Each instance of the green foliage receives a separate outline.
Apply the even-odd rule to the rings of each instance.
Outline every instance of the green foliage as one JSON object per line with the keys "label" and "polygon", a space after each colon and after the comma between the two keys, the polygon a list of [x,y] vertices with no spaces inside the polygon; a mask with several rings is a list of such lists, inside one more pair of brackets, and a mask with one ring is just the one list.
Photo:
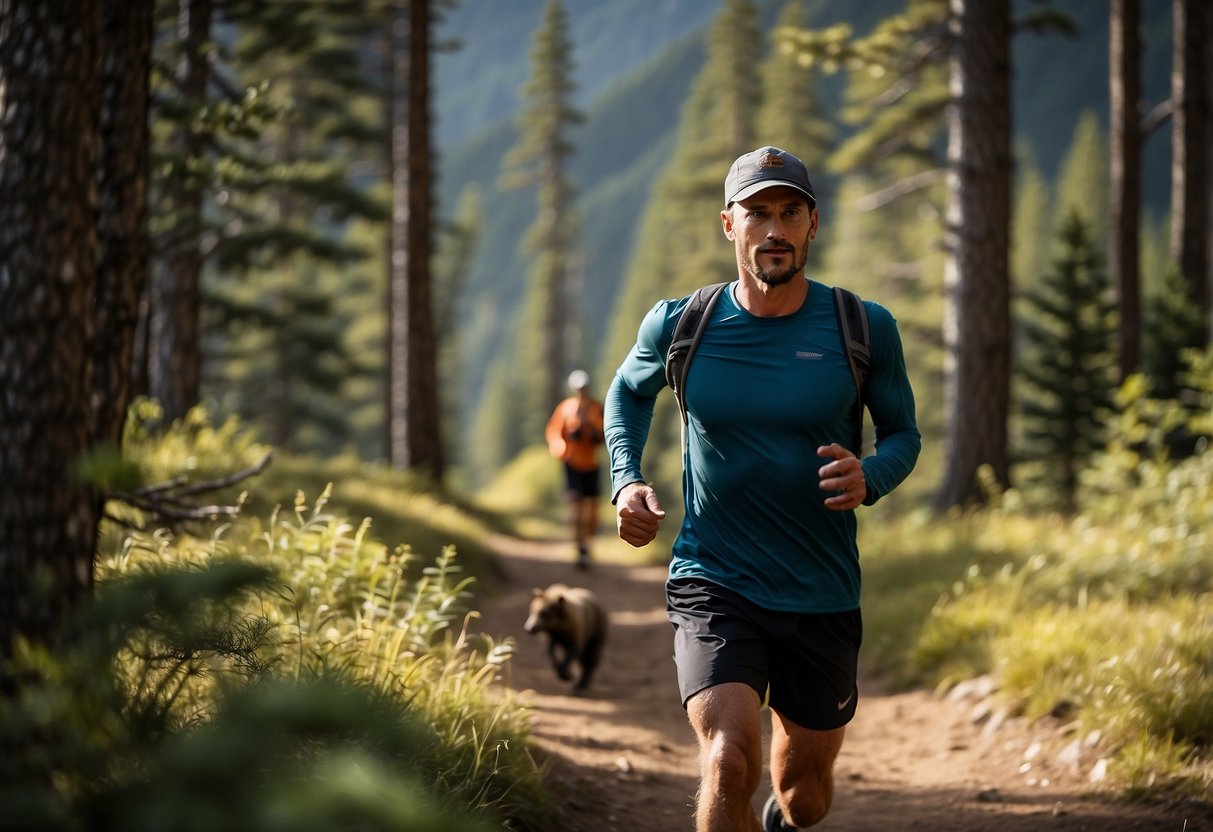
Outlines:
{"label": "green foliage", "polygon": [[543,515],[563,521],[566,514],[564,488],[563,464],[551,456],[545,444],[534,444],[513,458],[487,486],[477,492],[477,501],[487,508],[503,514]]}
{"label": "green foliage", "polygon": [[1153,394],[1159,398],[1172,398],[1177,396],[1184,385],[1181,378],[1185,365],[1184,354],[1186,350],[1205,346],[1205,320],[1201,308],[1192,301],[1192,289],[1174,263],[1168,263],[1158,282],[1147,284],[1146,290],[1143,341],[1143,372],[1152,379]]}
{"label": "green foliage", "polygon": [[1108,226],[1107,209],[1109,197],[1108,183],[1109,153],[1100,120],[1092,110],[1083,111],[1075,128],[1071,145],[1059,169],[1055,191],[1055,226],[1064,226],[1071,214],[1079,214],[1088,227],[1093,245],[1097,251],[1105,251],[1108,243]]}
{"label": "green foliage", "polygon": [[[803,160],[813,179],[819,200],[823,195],[820,188],[824,183],[816,172],[824,172],[825,160],[835,143],[835,129],[832,118],[827,117],[814,72],[805,68],[791,49],[773,48],[761,68],[762,100],[756,115],[756,142],[788,149]],[[800,0],[790,0],[783,8],[776,22],[776,31],[802,28],[805,24],[804,8]]]}
{"label": "green foliage", "polygon": [[[399,472],[374,472],[351,460],[332,464],[287,457],[280,476],[308,484],[324,473],[348,484],[347,505],[369,506],[396,520],[382,525],[408,543],[389,547],[371,535],[371,521],[351,522],[331,499],[331,485],[310,502],[301,490],[284,507],[265,503],[283,484],[261,474],[246,505],[265,512],[221,524],[198,521],[186,527],[127,533],[109,522],[97,561],[97,603],[87,609],[65,650],[55,656],[33,645],[19,645],[14,661],[0,670],[0,796],[23,829],[237,828],[254,829],[479,829],[506,824],[542,831],[548,821],[541,772],[528,753],[526,711],[497,681],[513,647],[471,629],[470,585],[450,541],[483,547],[483,530],[469,512],[437,498]],[[219,475],[221,466],[240,467],[263,450],[231,419],[216,429],[202,407],[157,433],[158,407],[144,400],[135,407],[127,427],[127,445],[133,467],[152,479]],[[442,807],[464,807],[476,821]]]}
{"label": "green foliage", "polygon": [[[0,698],[0,742],[24,749],[43,769],[16,759],[0,778],[3,794],[37,784],[27,802],[31,828],[66,828],[71,818],[87,817],[83,828],[132,828],[133,818],[173,805],[154,796],[169,793],[186,805],[213,798],[217,789],[236,797],[229,826],[272,830],[282,800],[312,806],[319,823],[332,822],[334,807],[350,805],[350,820],[374,829],[408,828],[399,814],[421,793],[420,809],[440,805],[467,806],[481,817],[542,831],[548,821],[541,773],[528,753],[526,713],[510,692],[496,686],[513,646],[473,632],[470,589],[477,574],[491,579],[494,567],[485,540],[491,518],[430,492],[416,476],[366,465],[352,458],[322,460],[282,455],[268,471],[220,490],[215,500],[227,501],[244,488],[244,516],[227,523],[202,521],[141,532],[105,522],[97,560],[98,600],[68,653],[53,656],[27,647],[20,664],[3,669],[19,699]],[[264,454],[251,433],[230,418],[217,428],[203,407],[164,427],[157,404],[142,399],[131,411],[126,433],[127,464],[146,482],[175,481],[187,488],[244,467]],[[267,721],[262,732],[240,716],[270,700],[295,713],[285,722]],[[343,723],[350,709],[382,724],[383,738],[363,722]],[[112,824],[98,813],[117,802],[134,802]],[[363,785],[372,794],[401,793],[381,806],[363,803]],[[411,733],[403,757],[391,736],[396,723]],[[136,522],[142,513],[112,502],[110,512]],[[268,747],[229,747],[265,735]],[[320,738],[302,731],[299,720],[328,732]],[[342,497],[333,497],[332,481],[343,483]],[[327,779],[324,787],[308,786],[315,777]],[[346,708],[352,695],[367,703]]]}
{"label": "green foliage", "polygon": [[524,250],[532,256],[532,267],[518,325],[514,354],[522,358],[508,367],[515,398],[521,400],[521,412],[517,413],[525,435],[538,436],[550,410],[560,399],[565,373],[581,359],[569,354],[576,341],[568,335],[580,331],[578,323],[585,311],[572,306],[571,280],[575,269],[579,223],[575,204],[576,190],[568,174],[568,162],[575,149],[570,137],[571,129],[585,118],[573,104],[575,62],[569,32],[568,15],[561,0],[547,0],[542,24],[535,34],[531,54],[531,75],[524,89],[525,105],[517,120],[518,140],[503,159],[503,184],[508,188],[536,187],[534,218],[523,237]]}
{"label": "green foliage", "polygon": [[1208,559],[1208,529],[1213,527],[1213,454],[1202,440],[1191,457],[1175,461],[1169,455],[1167,437],[1178,424],[1197,435],[1206,435],[1213,396],[1213,352],[1189,353],[1186,380],[1198,394],[1198,406],[1190,410],[1174,401],[1149,399],[1149,380],[1133,376],[1120,391],[1119,416],[1110,426],[1107,446],[1082,473],[1080,509],[1073,517],[1025,512],[1023,496],[1014,490],[1000,495],[991,509],[926,519],[916,514],[863,525],[865,648],[884,670],[907,682],[946,686],[981,674],[995,677],[1003,701],[1030,718],[1059,717],[1100,733],[1100,754],[1110,759],[1109,774],[1126,793],[1144,796],[1167,794],[1205,795],[1213,782],[1213,675],[1209,660],[1213,636],[1213,566]]}
{"label": "green foliage", "polygon": [[0,701],[0,800],[6,805],[6,827],[17,830],[240,829],[477,830],[489,824],[443,807],[457,805],[433,785],[430,774],[440,742],[421,711],[334,673],[296,678],[271,671],[274,645],[265,617],[239,613],[279,594],[271,572],[259,566],[217,562],[202,569],[166,569],[160,566],[114,575],[101,583],[97,602],[81,612],[76,640],[58,656],[24,644],[4,671],[6,690],[16,680],[16,693]]}
{"label": "green foliage", "polygon": [[[338,270],[376,253],[342,233],[351,219],[384,219],[384,202],[351,175],[351,157],[378,152],[379,114],[370,71],[361,53],[374,24],[373,14],[352,4],[311,2],[290,4],[238,3],[217,6],[207,49],[210,85],[197,99],[184,98],[180,83],[161,69],[154,73],[152,228],[158,252],[197,249],[206,262],[201,285],[205,394],[215,396],[224,412],[263,422],[267,437],[277,445],[335,450],[351,432],[346,411],[335,398],[365,370],[344,342],[350,319],[336,312],[336,299],[347,290]],[[176,15],[163,15],[158,34],[155,68],[177,66],[182,46],[172,35]]]}
{"label": "green foliage", "polygon": [[1026,296],[1026,316],[1021,322],[1024,346],[1018,369],[1023,438],[1019,453],[1022,473],[1029,484],[1045,486],[1045,500],[1056,500],[1063,510],[1074,509],[1080,472],[1092,455],[1103,447],[1104,423],[1111,413],[1115,366],[1115,311],[1106,274],[1086,221],[1079,212],[1070,212],[1059,230],[1059,253],[1052,268]]}
{"label": "green foliage", "polygon": [[844,121],[861,126],[840,147],[830,162],[833,169],[840,172],[862,169],[880,171],[893,176],[906,176],[915,168],[940,167],[938,140],[944,127],[944,108],[948,100],[946,74],[948,5],[940,0],[912,0],[901,13],[885,18],[865,37],[856,37],[848,23],[819,30],[786,28],[779,35],[782,48],[793,52],[804,65],[821,67],[826,73],[847,69],[849,84],[842,113]]}
{"label": "green foliage", "polygon": [[[1095,459],[1083,478],[1084,503],[1088,512],[1098,517],[1111,519],[1123,516],[1126,504],[1119,495],[1125,484],[1134,486],[1132,501],[1127,507],[1143,513],[1140,522],[1170,529],[1175,516],[1170,503],[1179,496],[1187,500],[1189,493],[1199,504],[1201,490],[1195,487],[1201,476],[1213,427],[1209,415],[1213,402],[1213,348],[1203,351],[1187,350],[1182,353],[1187,369],[1179,376],[1187,388],[1189,402],[1153,397],[1154,385],[1149,377],[1141,375],[1130,376],[1117,393],[1115,418],[1110,421],[1107,449]],[[1196,454],[1191,463],[1173,464],[1176,444],[1182,445],[1183,457]]]}
{"label": "green foliage", "polygon": [[1018,161],[1012,225],[1011,277],[1014,285],[1020,292],[1037,286],[1049,269],[1051,244],[1057,237],[1052,227],[1049,187],[1042,173],[1028,151],[1022,150]]}

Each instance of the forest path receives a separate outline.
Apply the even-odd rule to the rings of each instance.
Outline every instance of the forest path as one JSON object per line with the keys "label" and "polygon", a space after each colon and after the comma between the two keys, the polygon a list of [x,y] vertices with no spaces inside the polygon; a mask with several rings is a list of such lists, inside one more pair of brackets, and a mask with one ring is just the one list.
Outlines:
{"label": "forest path", "polygon": [[[504,572],[494,594],[478,600],[481,614],[476,630],[517,641],[505,680],[532,709],[532,739],[538,749],[552,758],[551,778],[560,801],[561,829],[573,832],[692,832],[693,798],[698,783],[697,746],[678,698],[664,598],[665,568],[613,562],[606,545],[590,570],[574,569],[571,543],[497,538],[493,542]],[[813,829],[864,832],[931,830],[938,832],[1052,832],[1059,830],[1102,832],[1213,832],[1213,816],[1202,806],[1141,806],[1090,795],[1089,771],[1097,761],[1091,752],[1075,748],[1073,740],[1055,727],[976,713],[990,710],[981,693],[942,698],[925,691],[886,692],[876,680],[861,680],[861,702],[836,766],[836,795],[830,817]],[[556,582],[590,588],[608,609],[612,624],[602,663],[587,695],[572,695],[569,683],[558,679],[547,657],[546,637],[529,635],[522,630],[533,588]],[[756,810],[766,798],[770,786],[765,778],[755,797]]]}

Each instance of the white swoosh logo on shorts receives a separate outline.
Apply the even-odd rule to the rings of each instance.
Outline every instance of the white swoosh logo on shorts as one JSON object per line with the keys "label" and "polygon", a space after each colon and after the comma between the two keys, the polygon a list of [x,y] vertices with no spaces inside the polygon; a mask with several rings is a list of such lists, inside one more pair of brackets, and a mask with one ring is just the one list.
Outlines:
{"label": "white swoosh logo on shorts", "polygon": [[838,711],[841,711],[845,709],[852,699],[854,695],[854,692],[845,699],[839,702],[837,706]]}

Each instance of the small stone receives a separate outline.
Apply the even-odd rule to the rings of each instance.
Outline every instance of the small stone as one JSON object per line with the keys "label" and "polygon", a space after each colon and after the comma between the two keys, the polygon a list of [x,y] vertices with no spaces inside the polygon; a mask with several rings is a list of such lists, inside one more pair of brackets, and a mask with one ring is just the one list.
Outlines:
{"label": "small stone", "polygon": [[1105,758],[1100,758],[1093,766],[1088,776],[1088,780],[1093,783],[1102,782],[1107,776],[1108,760]]}
{"label": "small stone", "polygon": [[1071,770],[1076,770],[1080,764],[1082,755],[1083,745],[1082,741],[1076,739],[1064,747],[1058,754],[1056,759],[1059,764]]}
{"label": "small stone", "polygon": [[983,803],[996,803],[1001,801],[1001,796],[998,790],[994,788],[990,788],[979,792],[976,797],[977,801]]}

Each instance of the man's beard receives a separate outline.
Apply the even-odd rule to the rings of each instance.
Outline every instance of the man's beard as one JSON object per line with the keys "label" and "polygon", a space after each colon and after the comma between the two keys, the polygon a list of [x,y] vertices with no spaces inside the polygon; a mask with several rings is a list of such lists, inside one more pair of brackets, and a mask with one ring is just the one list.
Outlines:
{"label": "man's beard", "polygon": [[[807,235],[803,247],[797,247],[789,243],[785,243],[777,245],[767,244],[758,247],[754,254],[750,259],[751,271],[754,277],[764,284],[770,286],[779,286],[790,282],[793,277],[804,268],[807,258],[808,240]],[[769,270],[760,265],[759,258],[764,252],[771,249],[788,249],[791,262],[787,267]]]}

